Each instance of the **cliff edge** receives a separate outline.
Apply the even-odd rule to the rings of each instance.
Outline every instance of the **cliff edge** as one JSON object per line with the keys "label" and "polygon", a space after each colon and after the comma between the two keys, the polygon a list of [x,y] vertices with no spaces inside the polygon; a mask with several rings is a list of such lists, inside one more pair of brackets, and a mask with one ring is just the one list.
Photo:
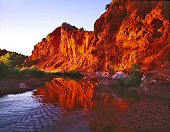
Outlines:
{"label": "cliff edge", "polygon": [[52,33],[48,34],[46,38],[43,38],[41,42],[36,45],[35,46],[32,54],[27,61],[34,62],[35,66],[39,69],[52,72],[55,71],[66,71],[77,70],[89,72],[102,71],[125,71],[132,67],[132,64],[137,64],[141,66],[143,70],[149,70],[165,68],[169,67],[170,63],[170,34],[169,30],[170,24],[170,16],[169,12],[170,6],[170,1],[152,1],[120,0],[116,0],[108,5],[107,11],[95,22],[94,27],[94,31],[85,31],[85,30],[76,28],[76,27],[66,23],[63,23],[61,27],[56,28]]}

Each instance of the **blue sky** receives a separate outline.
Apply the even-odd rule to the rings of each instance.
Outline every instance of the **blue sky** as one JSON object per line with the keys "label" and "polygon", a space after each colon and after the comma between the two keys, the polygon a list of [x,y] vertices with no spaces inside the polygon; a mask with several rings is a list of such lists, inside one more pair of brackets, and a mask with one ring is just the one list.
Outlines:
{"label": "blue sky", "polygon": [[105,13],[105,5],[109,3],[112,0],[0,0],[0,48],[18,52],[23,54],[30,55],[33,49],[34,45],[41,41],[47,35],[64,22],[71,23],[69,24],[74,25],[79,28],[84,27],[85,30],[93,30],[95,20],[99,18],[101,14]]}

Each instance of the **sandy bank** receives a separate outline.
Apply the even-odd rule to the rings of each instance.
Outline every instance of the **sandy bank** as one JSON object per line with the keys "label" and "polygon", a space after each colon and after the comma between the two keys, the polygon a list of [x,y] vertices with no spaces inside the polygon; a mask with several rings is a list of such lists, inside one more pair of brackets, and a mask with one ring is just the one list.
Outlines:
{"label": "sandy bank", "polygon": [[38,87],[43,86],[44,82],[50,80],[46,78],[3,78],[5,79],[0,79],[0,97],[4,96],[5,95],[12,94],[16,94],[25,92],[33,90],[37,88]]}

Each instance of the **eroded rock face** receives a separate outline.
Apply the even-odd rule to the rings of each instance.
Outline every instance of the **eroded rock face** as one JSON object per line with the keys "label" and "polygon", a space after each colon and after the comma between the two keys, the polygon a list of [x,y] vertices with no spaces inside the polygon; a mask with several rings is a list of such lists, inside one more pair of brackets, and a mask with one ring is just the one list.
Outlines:
{"label": "eroded rock face", "polygon": [[49,71],[53,70],[62,71],[66,71],[70,70],[81,69],[83,70],[88,69],[90,71],[93,69],[91,68],[97,61],[96,57],[95,57],[91,54],[92,48],[92,44],[90,44],[93,38],[93,32],[84,31],[77,28],[66,23],[63,23],[61,27],[58,28],[51,33],[45,38],[43,38],[41,42],[35,46],[31,56],[29,57],[29,61],[35,61],[36,63],[37,68]]}
{"label": "eroded rock face", "polygon": [[89,72],[100,71],[107,71],[111,70],[118,71],[123,71],[129,69],[134,63],[138,64],[145,70],[151,69],[155,69],[159,67],[163,64],[169,65],[170,48],[169,41],[170,36],[169,29],[170,24],[168,11],[170,2],[166,1],[139,1],[117,0],[116,2],[112,2],[107,11],[95,22],[94,27],[94,31],[92,32],[81,30],[77,28],[66,23],[62,24],[62,26],[56,29],[45,38],[41,42],[35,46],[31,56],[29,57],[29,61],[32,60],[36,62],[36,67],[43,70],[50,71],[62,71],[77,70]]}

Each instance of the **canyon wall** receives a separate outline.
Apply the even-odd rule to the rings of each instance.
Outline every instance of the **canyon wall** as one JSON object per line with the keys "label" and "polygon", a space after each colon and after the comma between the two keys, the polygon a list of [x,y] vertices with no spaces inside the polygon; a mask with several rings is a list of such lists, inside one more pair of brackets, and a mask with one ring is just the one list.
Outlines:
{"label": "canyon wall", "polygon": [[52,72],[57,71],[66,71],[77,70],[89,72],[102,71],[125,71],[132,67],[132,64],[137,64],[141,66],[143,70],[151,70],[163,67],[168,67],[170,63],[170,43],[169,45],[170,38],[170,34],[169,30],[170,24],[170,16],[169,12],[170,6],[170,2],[166,1],[150,1],[116,0],[109,5],[107,11],[95,22],[94,27],[94,31],[87,31],[80,29],[63,22],[62,26],[57,28],[39,43],[35,47],[33,51],[31,56],[26,60],[29,62],[34,62],[35,66],[39,69]]}

